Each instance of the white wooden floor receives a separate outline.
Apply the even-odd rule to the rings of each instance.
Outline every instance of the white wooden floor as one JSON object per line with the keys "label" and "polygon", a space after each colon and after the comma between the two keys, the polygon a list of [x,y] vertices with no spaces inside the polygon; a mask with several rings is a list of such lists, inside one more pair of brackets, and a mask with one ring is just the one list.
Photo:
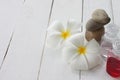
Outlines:
{"label": "white wooden floor", "polygon": [[111,23],[114,23],[120,26],[120,0],[0,0],[0,80],[118,80],[111,77],[105,72],[105,64],[102,65],[90,71],[82,71],[78,72],[72,71],[66,63],[62,60],[60,51],[58,50],[50,49],[45,46],[47,33],[46,34],[46,30],[48,26],[52,21],[57,20],[63,21],[65,24],[71,17],[71,19],[75,19],[83,23],[83,27],[82,31],[83,31],[87,20],[90,18],[91,14],[94,10],[98,8],[105,9],[110,16],[112,20]]}

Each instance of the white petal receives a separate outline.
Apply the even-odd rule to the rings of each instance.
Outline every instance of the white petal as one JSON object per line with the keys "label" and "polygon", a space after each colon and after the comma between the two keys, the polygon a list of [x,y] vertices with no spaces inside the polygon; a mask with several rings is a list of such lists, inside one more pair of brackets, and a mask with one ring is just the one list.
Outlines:
{"label": "white petal", "polygon": [[54,47],[55,48],[60,46],[62,44],[60,44],[62,40],[63,40],[60,36],[61,33],[57,32],[55,32],[51,34],[48,34],[47,39],[47,46]]}
{"label": "white petal", "polygon": [[81,31],[81,26],[80,22],[78,22],[74,20],[70,20],[68,21],[67,30],[70,30],[71,34],[73,35],[77,33],[80,33]]}
{"label": "white petal", "polygon": [[73,58],[74,57],[77,55],[78,55],[77,52],[77,48],[75,46],[71,45],[70,45],[66,47],[64,47],[63,51],[63,55],[64,59],[68,62],[70,62]]}
{"label": "white petal", "polygon": [[58,21],[55,21],[52,23],[51,24],[48,28],[48,33],[50,31],[54,31],[61,32],[65,30],[65,29],[62,23]]}
{"label": "white petal", "polygon": [[100,47],[98,43],[95,39],[92,39],[92,40],[88,42],[86,49],[87,49],[86,52],[86,53],[93,54],[100,54]]}
{"label": "white petal", "polygon": [[100,55],[95,54],[91,54],[87,53],[85,55],[87,59],[88,63],[89,70],[90,69],[96,67],[101,61],[101,59]]}
{"label": "white petal", "polygon": [[72,69],[79,70],[88,70],[88,65],[84,55],[81,55],[77,56],[73,61],[72,60],[70,65]]}
{"label": "white petal", "polygon": [[70,42],[77,47],[84,46],[84,35],[82,34],[77,34],[75,35],[70,38],[69,39]]}

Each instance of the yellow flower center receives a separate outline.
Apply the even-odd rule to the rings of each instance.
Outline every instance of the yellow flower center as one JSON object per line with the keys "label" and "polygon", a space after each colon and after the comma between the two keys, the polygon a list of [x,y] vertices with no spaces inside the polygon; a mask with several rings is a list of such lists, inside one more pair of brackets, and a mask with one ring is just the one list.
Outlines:
{"label": "yellow flower center", "polygon": [[70,35],[70,31],[63,31],[61,34],[61,36],[63,39],[67,39]]}
{"label": "yellow flower center", "polygon": [[82,46],[81,45],[78,49],[78,53],[81,54],[85,54],[86,52],[86,47]]}

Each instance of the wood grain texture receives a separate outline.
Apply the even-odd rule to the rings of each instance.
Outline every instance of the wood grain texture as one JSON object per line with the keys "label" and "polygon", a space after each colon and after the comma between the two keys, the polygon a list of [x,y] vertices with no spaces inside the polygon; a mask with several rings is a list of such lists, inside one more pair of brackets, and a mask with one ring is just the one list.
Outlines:
{"label": "wood grain texture", "polygon": [[[104,9],[108,14],[111,18],[111,20],[112,18],[111,23],[113,23],[113,16],[112,12],[111,1],[109,0],[91,0],[93,1],[88,0],[84,0],[84,13],[83,11],[84,15],[83,18],[84,32],[85,30],[85,25],[88,20],[89,19],[90,19],[92,12],[96,9]],[[115,80],[115,79],[109,76],[106,72],[105,66],[106,68],[106,63],[104,62],[102,63],[100,63],[102,64],[96,67],[97,68],[92,69],[89,71],[81,71],[81,80]]]}
{"label": "wood grain texture", "polygon": [[45,34],[47,27],[49,16],[50,8],[52,0],[26,0],[23,4],[23,1],[21,2],[22,4],[20,11],[20,18],[17,22],[13,38],[5,60],[0,72],[0,80],[37,80],[38,71],[39,67],[40,60],[42,52],[44,40],[45,38]]}
{"label": "wood grain texture", "polygon": [[[62,60],[62,54],[60,49],[56,49],[52,48],[54,49],[49,48],[46,46],[45,45],[45,50],[43,55],[43,59],[41,65],[40,73],[39,78],[39,80],[79,80],[79,72],[70,71],[72,70],[70,68],[67,63]],[[82,8],[82,0],[54,0],[54,4],[53,6],[52,13],[50,21],[51,22],[55,21],[53,20],[58,20],[62,22],[66,25],[68,20],[70,19],[74,19],[79,21],[80,22],[81,22]]]}

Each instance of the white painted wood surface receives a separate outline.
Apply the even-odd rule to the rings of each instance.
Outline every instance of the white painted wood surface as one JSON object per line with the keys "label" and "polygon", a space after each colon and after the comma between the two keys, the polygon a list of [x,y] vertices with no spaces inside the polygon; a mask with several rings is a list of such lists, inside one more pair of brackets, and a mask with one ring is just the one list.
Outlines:
{"label": "white painted wood surface", "polygon": [[[46,41],[46,35],[47,37],[46,31],[48,26],[52,21],[57,20],[62,21],[65,25],[69,19],[73,19],[77,20],[82,23],[83,23],[83,27],[85,31],[85,25],[87,21],[90,17],[92,12],[96,9],[99,8],[105,9],[111,18],[112,19],[111,23],[116,23],[114,24],[120,25],[119,16],[120,18],[120,9],[119,11],[120,4],[119,6],[120,1],[118,0],[1,0],[0,3],[0,64],[2,64],[0,71],[0,80],[118,80],[111,77],[106,73],[105,68],[105,62],[104,64],[96,68],[89,71],[82,71],[76,72],[71,70],[70,68],[62,59],[60,50],[57,49],[57,50],[49,48],[45,45]],[[10,41],[12,34],[13,31],[14,33],[11,42]],[[10,42],[10,47],[9,45]]]}
{"label": "white painted wood surface", "polygon": [[22,1],[23,6],[22,4],[21,8],[22,8],[20,12],[20,19],[16,22],[20,22],[18,23],[17,23],[14,34],[13,39],[12,39],[10,47],[5,60],[1,69],[0,74],[0,80],[33,80],[37,80],[37,78],[39,67],[40,60],[42,52],[44,42],[45,38],[45,34],[47,27],[49,15],[50,9],[51,4],[52,0],[28,0],[23,3]]}

